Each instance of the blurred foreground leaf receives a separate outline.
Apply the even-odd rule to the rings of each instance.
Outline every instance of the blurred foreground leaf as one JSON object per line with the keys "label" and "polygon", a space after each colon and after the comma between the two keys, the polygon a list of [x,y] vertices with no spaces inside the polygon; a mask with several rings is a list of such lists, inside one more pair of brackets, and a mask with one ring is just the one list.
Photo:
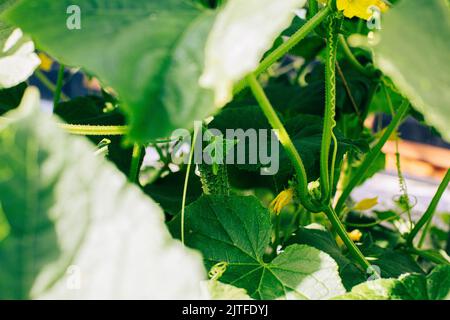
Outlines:
{"label": "blurred foreground leaf", "polygon": [[448,124],[450,120],[450,66],[448,59],[450,48],[450,8],[447,0],[415,0],[413,1],[402,1],[386,14],[380,34],[380,42],[375,48],[375,61],[377,65],[386,75],[390,77],[398,88],[411,102],[414,107],[423,114],[428,124],[438,129],[445,139],[450,141],[450,130],[448,130]]}
{"label": "blurred foreground leaf", "polygon": [[0,202],[11,232],[0,243],[0,299],[27,299],[31,298],[60,299],[172,299],[199,298],[200,281],[204,279],[204,271],[199,255],[183,247],[179,242],[172,239],[165,226],[162,210],[136,187],[127,183],[124,175],[100,157],[94,156],[95,148],[83,138],[69,136],[58,129],[50,118],[39,111],[39,94],[35,88],[27,90],[19,110],[6,114],[10,121],[0,126]]}

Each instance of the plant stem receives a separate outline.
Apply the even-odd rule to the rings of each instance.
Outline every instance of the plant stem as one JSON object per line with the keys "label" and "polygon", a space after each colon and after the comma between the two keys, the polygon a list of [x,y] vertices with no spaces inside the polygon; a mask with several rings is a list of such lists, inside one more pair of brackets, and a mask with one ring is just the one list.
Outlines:
{"label": "plant stem", "polygon": [[58,72],[57,81],[55,90],[54,95],[54,99],[53,101],[54,105],[54,109],[55,111],[59,102],[60,102],[63,84],[64,84],[64,76],[65,66],[62,64],[61,63]]}
{"label": "plant stem", "polygon": [[413,245],[413,241],[415,237],[422,228],[424,226],[432,219],[435,212],[438,204],[440,200],[450,181],[450,168],[446,174],[443,180],[439,186],[437,191],[429,205],[429,206],[421,218],[417,223],[407,238],[407,245],[411,247]]}
{"label": "plant stem", "polygon": [[406,100],[404,100],[398,111],[393,119],[378,142],[372,150],[368,153],[363,162],[357,170],[347,186],[344,190],[338,201],[335,209],[338,214],[342,211],[345,202],[348,198],[353,190],[359,183],[363,178],[370,167],[380,154],[381,150],[392,134],[396,130],[407,113],[409,109],[409,102]]}
{"label": "plant stem", "polygon": [[332,131],[333,149],[332,157],[331,159],[330,176],[330,180],[329,189],[330,193],[328,197],[327,198],[327,203],[330,202],[331,198],[331,191],[334,187],[335,177],[335,171],[336,163],[338,148],[338,142],[336,137],[333,131]]}
{"label": "plant stem", "polygon": [[384,222],[392,221],[398,219],[401,215],[401,214],[397,216],[394,216],[384,219],[377,220],[371,223],[360,223],[362,224],[354,223],[344,222],[345,225],[350,227],[357,228],[370,228],[378,225]]}
{"label": "plant stem", "polygon": [[407,249],[406,248],[405,252],[411,254],[416,255],[420,257],[424,258],[434,263],[439,264],[445,264],[450,265],[449,261],[447,261],[444,257],[440,258],[430,252],[429,252],[426,250],[420,250],[412,247]]}
{"label": "plant stem", "polygon": [[328,6],[330,6],[333,10],[334,11],[338,10],[337,9],[337,0],[328,0]]}
{"label": "plant stem", "polygon": [[274,241],[273,245],[275,250],[276,251],[281,242],[280,233],[281,214],[281,211],[280,213],[275,215],[274,232]]}
{"label": "plant stem", "polygon": [[116,136],[125,135],[129,130],[128,126],[108,126],[86,125],[80,125],[68,124],[58,123],[59,127],[69,133],[74,135],[95,136]]}
{"label": "plant stem", "polygon": [[255,71],[255,75],[259,75],[266,70],[277,61],[279,60],[294,47],[302,40],[324,20],[328,15],[331,9],[327,6],[320,11],[312,18],[307,22],[285,42],[277,48],[270,54],[261,63]]}
{"label": "plant stem", "polygon": [[[317,13],[314,17],[309,20],[296,32],[285,42],[273,51],[265,58],[254,72],[253,72],[256,77],[268,69],[273,64],[280,59],[302,40],[312,31],[327,17],[331,10],[327,5]],[[234,91],[235,94],[238,93],[248,86],[245,78],[235,86]]]}
{"label": "plant stem", "polygon": [[[56,90],[56,88],[55,84],[52,83],[42,71],[38,70],[36,70],[35,73],[36,78],[48,89],[54,94]],[[61,100],[66,101],[70,99],[62,92],[61,93]]]}
{"label": "plant stem", "polygon": [[338,38],[339,38],[339,42],[347,59],[353,67],[363,74],[370,77],[374,74],[372,72],[361,64],[354,55],[349,47],[345,38],[341,33]]}
{"label": "plant stem", "polygon": [[[302,213],[302,217],[309,218],[310,211],[305,210],[302,206],[298,206],[298,207],[295,211],[289,224],[284,235],[283,242],[284,244],[288,239],[298,228],[300,222],[299,220],[300,212]],[[310,221],[305,224],[305,225],[309,225]]]}
{"label": "plant stem", "polygon": [[[322,192],[322,200],[327,203],[330,201],[332,187],[331,183],[329,163],[331,142],[333,137],[333,130],[336,125],[335,119],[336,95],[336,36],[337,38],[336,27],[337,20],[330,16],[327,26],[327,44],[325,70],[325,109],[323,131],[320,158],[320,184]],[[336,152],[334,152],[332,164],[334,164],[334,161]],[[331,174],[334,175],[334,169],[333,167]],[[337,146],[335,145],[333,150],[336,151]]]}
{"label": "plant stem", "polygon": [[357,29],[356,33],[361,34],[364,26],[365,20],[361,19],[360,18],[357,25]]}
{"label": "plant stem", "polygon": [[430,219],[425,226],[422,232],[421,236],[417,245],[417,248],[420,249],[422,248],[425,241],[426,240],[426,236],[428,233],[432,223],[432,219]]}
{"label": "plant stem", "polygon": [[194,127],[193,137],[192,137],[190,153],[189,157],[189,161],[187,167],[184,184],[183,189],[182,203],[181,216],[181,240],[184,245],[185,243],[185,234],[184,230],[185,216],[185,210],[187,193],[190,173],[191,169],[195,146],[199,130],[201,130],[201,126],[200,128]]}
{"label": "plant stem", "polygon": [[[129,126],[111,126],[89,125],[81,125],[73,124],[57,123],[57,126],[68,133],[73,135],[94,136],[118,136],[125,135],[129,130]],[[15,120],[13,118],[0,116],[0,123],[9,123]]]}
{"label": "plant stem", "polygon": [[133,148],[131,165],[130,170],[129,177],[129,181],[132,183],[139,183],[139,179],[140,165],[142,154],[144,149],[141,145],[137,144],[134,144]]}
{"label": "plant stem", "polygon": [[330,204],[324,211],[333,226],[333,230],[337,233],[342,240],[353,257],[364,270],[368,270],[371,266],[362,253],[352,240],[350,238],[344,226],[336,213]]}
{"label": "plant stem", "polygon": [[263,89],[257,80],[255,74],[250,74],[246,79],[252,91],[262,110],[273,129],[277,130],[278,139],[284,148],[295,169],[297,176],[299,190],[298,195],[303,206],[311,212],[317,212],[321,211],[317,206],[313,204],[309,196],[307,174],[302,159],[294,145],[289,135],[270,102],[265,94]]}
{"label": "plant stem", "polygon": [[[411,231],[412,225],[411,211],[410,198],[408,194],[406,182],[403,175],[401,167],[401,160],[399,148],[399,137],[397,132],[395,130],[395,153],[397,173],[398,177],[400,190],[402,193],[403,200],[407,202],[407,206],[406,211],[408,215],[409,230]],[[392,101],[388,92],[385,84],[383,82],[382,86],[392,117],[396,116]]]}
{"label": "plant stem", "polygon": [[349,163],[350,165],[350,159],[349,154],[345,154],[343,158],[340,174],[338,178],[338,182],[336,187],[336,191],[334,195],[333,202],[333,206],[334,208],[337,203],[337,199],[341,196],[345,186],[346,186],[348,182],[348,178],[350,174],[350,168]]}

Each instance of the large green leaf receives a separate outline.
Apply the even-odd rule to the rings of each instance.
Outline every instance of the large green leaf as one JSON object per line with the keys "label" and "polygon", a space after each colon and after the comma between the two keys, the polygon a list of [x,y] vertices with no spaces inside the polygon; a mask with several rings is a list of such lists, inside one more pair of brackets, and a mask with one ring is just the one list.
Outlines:
{"label": "large green leaf", "polygon": [[406,274],[401,276],[397,279],[383,279],[366,282],[355,287],[348,293],[337,298],[337,299],[356,300],[442,300],[450,300],[450,266],[438,266],[427,276],[419,274]]}
{"label": "large green leaf", "polygon": [[447,127],[450,120],[450,90],[450,66],[448,62],[448,55],[450,51],[450,11],[448,1],[444,0],[417,0],[413,1],[402,1],[386,14],[383,20],[382,29],[380,33],[380,42],[375,48],[375,62],[382,71],[391,78],[396,85],[411,102],[414,107],[423,114],[428,123],[438,129],[445,139],[450,141],[450,132]]}
{"label": "large green leaf", "polygon": [[[230,197],[216,196],[204,196],[186,208],[185,227],[186,244],[201,251],[204,257],[206,267],[210,268],[220,262],[226,262],[228,266],[220,281],[245,289],[251,297],[258,299],[292,298],[307,299],[324,299],[340,295],[345,291],[338,274],[338,267],[335,261],[325,253],[311,247],[303,245],[293,245],[288,247],[271,262],[264,262],[263,257],[266,248],[269,244],[271,232],[270,214],[255,197],[234,196]],[[180,215],[170,225],[171,232],[176,236],[180,236]]]}
{"label": "large green leaf", "polygon": [[[210,11],[202,10],[187,1],[179,0],[107,0],[23,0],[6,13],[6,19],[18,26],[33,37],[40,47],[65,64],[73,66],[80,66],[99,77],[105,85],[112,86],[119,94],[129,118],[132,138],[144,142],[154,138],[169,136],[173,129],[181,127],[191,127],[194,120],[200,120],[207,116],[214,110],[212,92],[199,88],[198,81],[203,68],[203,49],[215,16]],[[78,5],[81,11],[81,30],[70,30],[65,26],[69,15],[65,12],[70,5]]]}
{"label": "large green leaf", "polygon": [[370,248],[361,248],[366,257],[371,257],[371,263],[376,266],[380,268],[382,277],[388,278],[391,277],[397,277],[405,273],[413,273],[411,272],[419,273],[423,273],[423,271],[414,259],[410,255],[397,250],[390,249],[388,248],[384,249],[373,244]]}
{"label": "large green leaf", "polygon": [[[397,233],[391,233],[383,227],[378,228],[372,228],[370,231],[362,229],[364,233],[368,234],[363,240],[361,244],[360,249],[364,255],[370,259],[371,264],[379,268],[382,278],[396,278],[403,274],[412,273],[423,274],[424,272],[414,258],[409,254],[397,249],[395,243],[399,239],[393,239],[389,240],[389,237],[398,237]],[[379,241],[383,239],[386,242],[391,242],[391,245],[387,247],[382,247],[375,242],[374,243],[373,237]],[[347,220],[349,221],[357,221],[359,220]]]}
{"label": "large green leaf", "polygon": [[[0,48],[3,48],[5,42],[10,35],[14,28],[0,19]],[[18,0],[0,0],[0,13],[4,11],[17,1]]]}
{"label": "large green leaf", "polygon": [[[336,116],[337,120],[341,119],[342,115],[347,114],[358,114],[362,121],[367,112],[368,103],[372,98],[372,92],[378,84],[371,78],[366,76],[355,70],[346,61],[340,61],[339,65],[342,77],[340,71],[336,76]],[[325,65],[322,63],[315,65],[312,70],[305,75],[305,79],[307,85],[298,89],[299,94],[297,103],[291,105],[291,112],[303,113],[320,112],[319,114],[323,116],[325,101]]]}
{"label": "large green leaf", "polygon": [[136,187],[128,184],[125,177],[110,164],[94,154],[95,148],[83,138],[69,136],[58,129],[54,122],[38,110],[39,95],[36,89],[28,89],[19,110],[6,114],[10,121],[0,126],[0,202],[10,230],[5,239],[0,241],[0,299],[54,298],[63,299],[81,298],[86,299],[124,299],[199,298],[200,281],[204,279],[204,270],[199,255],[184,248],[179,242],[172,239],[165,226],[162,210]]}
{"label": "large green leaf", "polygon": [[[358,268],[355,262],[350,256],[344,255],[341,249],[337,246],[335,241],[330,233],[312,226],[311,227],[299,228],[292,237],[288,240],[287,244],[291,244],[296,243],[309,245],[327,253],[336,261],[339,266],[339,273],[346,288],[350,289],[356,285],[366,280],[370,273],[366,275],[365,270]],[[388,248],[382,248],[374,244],[368,245],[364,243],[360,248],[364,254],[371,262],[371,264],[379,268],[382,278],[396,278],[405,273],[412,273],[423,274],[423,271],[414,259],[409,255],[401,251]]]}
{"label": "large green leaf", "polygon": [[207,41],[205,57],[205,69],[200,81],[204,87],[213,89],[215,94],[215,104],[220,107],[232,100],[234,84],[256,69],[264,55],[273,45],[278,36],[290,25],[295,15],[295,10],[301,8],[307,0],[286,0],[282,1],[264,0],[229,0],[218,15]]}
{"label": "large green leaf", "polygon": [[[290,73],[270,78],[267,84],[265,85],[264,90],[274,108],[283,116],[287,118],[293,117],[299,114],[309,114],[323,117],[324,113],[325,97],[325,68],[323,63],[316,63],[308,65],[308,72],[304,76],[304,85],[299,85],[298,82],[294,82],[289,78]],[[362,120],[367,112],[367,105],[371,98],[371,93],[378,84],[368,77],[355,70],[345,61],[340,61],[340,68],[345,80],[345,84],[341,77],[337,75],[336,82],[336,119],[339,121],[345,115],[352,114],[356,115],[355,107],[352,102],[352,98]],[[250,91],[244,91],[237,96],[230,105],[257,105],[257,102]],[[299,47],[303,44],[304,40],[300,42]],[[347,91],[351,92],[351,99]]]}
{"label": "large green leaf", "polygon": [[360,283],[365,281],[367,277],[361,269],[346,256],[344,255],[342,251],[337,245],[330,232],[323,229],[313,228],[313,226],[309,226],[304,228],[303,227],[296,230],[295,235],[289,240],[287,244],[305,244],[327,253],[336,261],[339,267],[339,273],[346,288],[349,289]]}
{"label": "large green leaf", "polygon": [[344,295],[335,298],[333,299],[340,300],[390,300],[390,294],[397,281],[396,279],[377,279],[379,280],[368,281],[356,286],[349,292]]}
{"label": "large green leaf", "polygon": [[410,274],[399,278],[399,282],[394,287],[391,294],[394,299],[423,300],[450,300],[450,265],[443,265],[437,267],[427,276],[419,274]]}
{"label": "large green leaf", "polygon": [[[234,103],[221,111],[209,125],[209,128],[217,129],[226,135],[227,129],[234,129],[233,133],[238,133],[237,129],[241,129],[251,137],[252,130],[257,141],[253,143],[246,137],[240,137],[238,142],[234,148],[234,155],[238,155],[240,150],[244,150],[246,157],[246,162],[239,165],[236,157],[230,172],[233,177],[233,169],[239,169],[238,178],[244,170],[254,173],[249,182],[255,182],[261,186],[267,186],[272,188],[275,183],[276,189],[285,185],[294,173],[294,169],[285,151],[275,137],[278,149],[274,148],[275,153],[279,150],[279,169],[275,177],[269,175],[267,179],[260,176],[261,167],[270,167],[271,163],[264,165],[259,161],[255,163],[250,163],[250,150],[252,155],[258,155],[261,150],[261,146],[266,145],[270,157],[275,155],[271,153],[272,148],[270,126],[260,108],[254,105],[242,105]],[[285,126],[294,144],[302,158],[309,180],[314,181],[319,177],[319,162],[323,128],[322,119],[318,116],[307,114],[297,114],[286,121]],[[367,147],[363,141],[355,141],[344,138],[340,132],[336,131],[337,135],[339,153],[337,159],[338,166],[345,152],[352,150],[357,152]],[[227,140],[234,137],[226,136]],[[262,129],[267,131],[258,131]]]}

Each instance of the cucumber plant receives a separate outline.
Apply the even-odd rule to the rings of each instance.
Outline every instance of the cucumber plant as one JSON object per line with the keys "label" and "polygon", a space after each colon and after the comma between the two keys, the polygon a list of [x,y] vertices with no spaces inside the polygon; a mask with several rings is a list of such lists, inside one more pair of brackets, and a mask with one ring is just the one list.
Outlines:
{"label": "cucumber plant", "polygon": [[[378,0],[164,0],[0,0],[0,265],[0,299],[67,298],[175,298],[334,299],[450,299],[449,231],[435,226],[439,201],[448,194],[450,175],[448,168],[427,209],[416,218],[410,213],[415,210],[404,179],[398,149],[398,129],[408,116],[417,118],[448,142],[450,69],[448,65],[450,8],[445,0],[390,1]],[[390,140],[396,140],[400,196],[389,211],[377,211],[377,198],[355,202],[351,194],[363,182],[370,185],[372,176],[385,167],[384,145]],[[63,91],[68,75],[75,72],[101,83],[95,95],[69,98]],[[37,89],[29,83],[32,74],[53,93],[53,117],[43,114]],[[377,131],[365,124],[382,112],[392,116],[389,125]],[[57,82],[48,80],[45,70],[47,63],[57,68]],[[268,162],[276,161],[275,172],[268,172]],[[436,229],[445,235],[437,242]]]}

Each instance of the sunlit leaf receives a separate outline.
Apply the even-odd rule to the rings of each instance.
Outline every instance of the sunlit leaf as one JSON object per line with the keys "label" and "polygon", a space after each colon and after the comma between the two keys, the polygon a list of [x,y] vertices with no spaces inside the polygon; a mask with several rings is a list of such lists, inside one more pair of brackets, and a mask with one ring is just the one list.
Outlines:
{"label": "sunlit leaf", "polygon": [[[215,16],[211,11],[199,8],[188,1],[180,0],[104,0],[23,0],[6,12],[6,19],[22,28],[26,33],[31,35],[38,45],[53,57],[69,66],[80,67],[98,77],[104,85],[112,87],[118,94],[131,126],[130,134],[133,139],[142,142],[147,142],[152,139],[170,136],[173,130],[178,128],[193,127],[193,120],[201,120],[210,115],[215,110],[212,93],[208,90],[200,88],[198,82],[204,66],[203,49]],[[66,22],[70,16],[66,12],[70,5],[77,5],[80,9],[80,29],[67,29]]]}
{"label": "sunlit leaf", "polygon": [[251,300],[247,293],[245,289],[238,288],[228,284],[225,284],[219,281],[210,280],[204,283],[204,285],[209,293],[209,297],[213,300]]}
{"label": "sunlit leaf", "polygon": [[397,279],[383,279],[366,282],[355,287],[348,293],[335,299],[356,300],[446,300],[450,299],[450,266],[438,266],[427,276],[419,274],[406,274],[401,276]]}
{"label": "sunlit leaf", "polygon": [[41,63],[39,58],[35,52],[34,43],[29,38],[25,37],[20,29],[15,29],[9,36],[0,48],[0,89],[13,87],[28,79],[32,75],[34,71]]}
{"label": "sunlit leaf", "polygon": [[200,81],[202,86],[214,90],[216,106],[221,107],[232,99],[232,92],[234,84],[256,69],[265,52],[269,50],[280,33],[289,26],[295,15],[295,10],[301,8],[307,0],[285,0],[281,1],[265,0],[229,0],[218,15],[207,41],[205,59],[205,69]]}
{"label": "sunlit leaf", "polygon": [[[219,281],[241,288],[245,288],[252,298],[261,299],[327,299],[341,294],[345,291],[338,273],[338,267],[336,263],[329,255],[310,246],[294,244],[288,247],[270,262],[264,262],[263,257],[266,248],[269,244],[271,232],[270,215],[267,209],[262,206],[256,198],[235,196],[228,197],[218,196],[204,196],[186,208],[185,233],[187,245],[202,252],[206,267],[210,268],[220,262],[227,262],[227,267]],[[176,236],[180,236],[180,214],[170,225],[171,232]]]}

